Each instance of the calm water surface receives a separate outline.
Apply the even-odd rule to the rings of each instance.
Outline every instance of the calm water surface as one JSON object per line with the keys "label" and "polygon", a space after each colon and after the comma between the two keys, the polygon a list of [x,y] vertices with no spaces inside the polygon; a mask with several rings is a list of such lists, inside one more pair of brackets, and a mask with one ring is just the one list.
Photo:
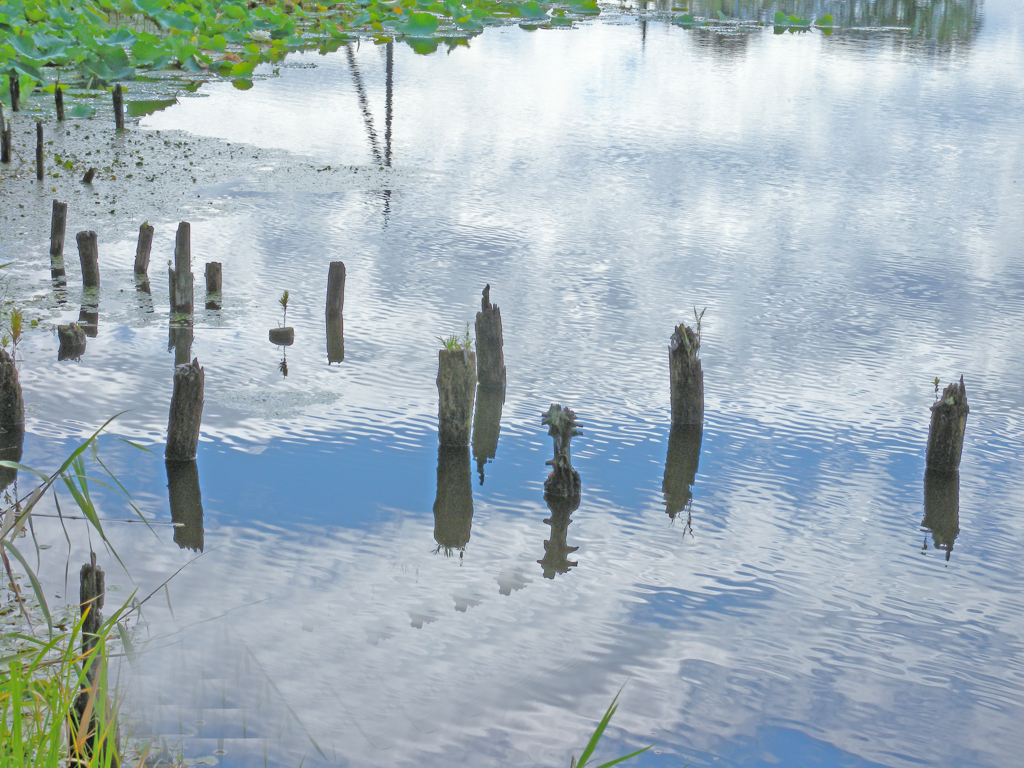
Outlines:
{"label": "calm water surface", "polygon": [[[604,754],[654,743],[638,765],[1008,766],[1024,752],[1024,469],[1020,455],[1024,393],[1024,26],[1018,1],[922,5],[911,19],[865,4],[804,7],[873,30],[774,34],[770,26],[685,31],[658,17],[610,16],[568,31],[490,30],[449,54],[422,55],[394,46],[389,98],[386,47],[294,56],[247,92],[216,83],[142,123],[311,156],[326,169],[318,192],[266,191],[286,165],[199,194],[235,201],[229,212],[192,224],[194,260],[224,262],[224,308],[196,311],[193,353],[206,368],[206,403],[198,464],[202,512],[181,529],[107,526],[133,577],[108,562],[108,581],[148,593],[196,553],[206,551],[149,603],[147,632],[158,639],[133,676],[130,707],[173,747],[231,765],[446,766],[569,765],[617,690],[625,684]],[[107,246],[98,334],[79,363],[56,363],[56,338],[36,333],[23,344],[28,423],[25,462],[49,467],[94,426],[124,408],[112,431],[154,449],[147,455],[108,437],[100,452],[155,521],[171,520],[163,448],[174,356],[168,349],[167,276],[153,267],[153,298],[130,291],[134,236]],[[487,282],[503,315],[508,392],[477,424],[492,431],[468,456],[439,457],[436,441],[436,336],[465,331]],[[964,374],[971,406],[959,485],[925,515],[924,450],[934,386]],[[669,444],[668,336],[701,307],[707,417],[701,434]],[[572,447],[584,494],[567,527],[542,499],[551,445],[539,416],[554,401],[576,409],[583,431]],[[329,366],[322,311],[329,261],[347,263],[343,362]],[[40,520],[44,574],[62,587],[66,545],[59,527]],[[297,341],[286,353],[266,341],[285,288]],[[155,221],[154,266],[171,254],[175,221]],[[721,6],[736,19],[770,19],[775,7]],[[125,504],[101,493],[104,514],[123,518]],[[30,258],[47,288],[44,239]],[[438,481],[462,488],[459,504],[437,494]],[[171,487],[194,493],[195,475],[171,477]]]}

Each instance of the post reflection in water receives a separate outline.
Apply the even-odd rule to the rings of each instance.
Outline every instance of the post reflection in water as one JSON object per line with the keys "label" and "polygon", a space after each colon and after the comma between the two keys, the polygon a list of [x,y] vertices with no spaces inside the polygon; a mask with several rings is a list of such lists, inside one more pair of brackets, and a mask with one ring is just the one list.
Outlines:
{"label": "post reflection in water", "polygon": [[[24,424],[16,424],[0,427],[0,460],[16,462],[21,461],[25,431]],[[0,466],[0,491],[4,490],[14,482],[17,476],[17,469]]]}
{"label": "post reflection in water", "polygon": [[168,352],[174,351],[175,357],[175,366],[182,365],[188,365],[191,361],[191,346],[194,336],[191,324],[170,324],[169,331]]}
{"label": "post reflection in water", "polygon": [[687,514],[686,527],[690,529],[690,507],[692,499],[692,489],[698,468],[702,439],[703,424],[689,424],[676,426],[670,431],[665,469],[662,488],[667,515],[674,521],[678,514],[685,510]]}
{"label": "post reflection in water", "polygon": [[[921,525],[931,531],[935,549],[945,550],[945,559],[949,561],[955,540],[959,532],[959,472],[943,473],[926,471],[924,482],[924,505],[925,515]],[[926,541],[922,549],[927,549]]]}
{"label": "post reflection in water", "polygon": [[344,324],[343,317],[339,317],[335,319],[328,319],[326,325],[327,347],[328,364],[343,362],[345,356],[344,333]]}
{"label": "post reflection in water", "polygon": [[99,317],[98,306],[94,304],[83,304],[80,309],[80,313],[78,323],[84,331],[87,337],[94,338],[98,336],[98,319]]}
{"label": "post reflection in water", "polygon": [[442,552],[449,557],[457,550],[461,559],[470,537],[473,513],[470,459],[469,447],[438,446],[437,491],[433,511],[435,521],[434,536],[437,546],[436,552]]}
{"label": "post reflection in water", "polygon": [[542,522],[550,526],[550,538],[544,541],[545,556],[537,562],[542,566],[544,578],[554,579],[556,574],[567,573],[570,569],[577,566],[579,562],[568,560],[567,556],[578,550],[578,547],[567,546],[567,530],[571,520],[570,516],[580,505],[580,496],[562,497],[545,494],[545,499],[551,515]]}
{"label": "post reflection in water", "polygon": [[184,462],[167,461],[165,464],[167,473],[169,501],[172,521],[175,525],[173,537],[175,543],[182,549],[187,549],[203,552],[204,546],[203,509],[196,461]]}
{"label": "post reflection in water", "polygon": [[478,387],[474,415],[472,439],[472,447],[473,457],[477,465],[480,486],[484,484],[484,465],[495,458],[500,430],[500,422],[505,395],[504,390],[487,389]]}

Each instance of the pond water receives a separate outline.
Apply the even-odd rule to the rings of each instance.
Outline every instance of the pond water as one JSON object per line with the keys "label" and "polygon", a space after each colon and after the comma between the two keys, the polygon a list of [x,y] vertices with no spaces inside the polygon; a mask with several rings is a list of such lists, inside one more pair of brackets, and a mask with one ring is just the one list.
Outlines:
{"label": "pond water", "polygon": [[[298,54],[246,92],[216,83],[141,121],[141,130],[170,130],[292,152],[323,165],[315,190],[285,185],[287,162],[245,171],[235,182],[195,191],[224,209],[192,224],[197,283],[205,260],[224,263],[223,307],[196,310],[192,353],[205,368],[206,396],[197,475],[174,475],[184,527],[106,526],[131,576],[101,551],[109,582],[147,594],[203,549],[146,607],[152,646],[131,676],[129,709],[172,748],[229,765],[568,765],[619,688],[620,705],[599,755],[656,745],[633,765],[810,766],[1012,765],[1024,751],[1024,471],[1020,451],[1024,397],[1024,36],[1019,2],[806,5],[805,18],[829,11],[848,28],[795,34],[742,23],[689,31],[657,14],[608,13],[571,31],[494,28],[445,56],[363,43],[328,55]],[[155,221],[152,296],[133,290],[134,232],[105,247],[97,333],[80,362],[56,362],[56,337],[29,333],[21,347],[28,416],[24,462],[51,468],[93,427],[126,408],[109,431],[153,449],[146,454],[108,436],[99,453],[153,521],[171,521],[163,450],[175,352],[168,350],[167,275],[176,221]],[[487,402],[473,453],[452,458],[437,451],[437,336],[465,332],[486,282],[503,315],[508,384],[504,402]],[[925,515],[924,455],[935,376],[945,383],[964,375],[971,407],[957,492]],[[701,331],[706,404],[704,430],[669,444],[668,337],[705,307]],[[583,432],[572,444],[583,497],[567,526],[542,497],[552,443],[539,419],[553,401],[575,409]],[[344,361],[329,364],[323,312],[328,263],[345,261]],[[56,521],[37,520],[48,583],[63,585],[66,541]],[[286,288],[296,343],[285,351],[267,342]],[[745,21],[770,19],[776,7],[742,3],[695,9]],[[40,292],[49,286],[45,237],[28,259]],[[62,322],[78,317],[77,265],[72,268]],[[106,517],[126,517],[125,503],[96,490]],[[87,552],[81,531],[71,554],[72,574]]]}

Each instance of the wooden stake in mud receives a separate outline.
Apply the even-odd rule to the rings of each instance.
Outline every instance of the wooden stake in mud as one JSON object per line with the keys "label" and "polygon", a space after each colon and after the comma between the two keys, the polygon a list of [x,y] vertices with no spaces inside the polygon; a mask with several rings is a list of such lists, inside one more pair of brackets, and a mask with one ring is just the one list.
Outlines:
{"label": "wooden stake in mud", "polygon": [[55,87],[54,95],[55,101],[56,114],[58,122],[63,122],[65,119],[65,113],[63,95],[63,89],[58,83]]}
{"label": "wooden stake in mud", "polygon": [[119,83],[114,89],[112,94],[116,131],[124,131],[123,89]]}
{"label": "wooden stake in mud", "polygon": [[670,340],[669,355],[671,399],[671,422],[673,427],[685,424],[698,424],[703,422],[704,407],[703,375],[698,354],[700,347],[700,320],[703,315],[702,311],[697,318],[697,332],[684,324],[677,326]]}
{"label": "wooden stake in mud", "polygon": [[58,361],[80,358],[86,349],[86,331],[78,324],[72,323],[67,325],[58,325],[57,329],[59,342]]}
{"label": "wooden stake in mud", "polygon": [[12,111],[16,112],[20,111],[20,83],[19,74],[12,72],[8,75],[9,85],[9,89]]}
{"label": "wooden stake in mud", "polygon": [[52,208],[50,243],[51,279],[58,279],[64,278],[66,274],[63,256],[66,231],[67,204],[53,199]]}
{"label": "wooden stake in mud", "polygon": [[148,276],[148,270],[154,233],[154,228],[146,222],[140,225],[134,266],[134,273],[137,275]]}
{"label": "wooden stake in mud", "polygon": [[97,234],[93,231],[82,231],[77,234],[76,239],[80,258],[83,287],[98,287],[100,283],[100,276],[98,264],[98,253]]}
{"label": "wooden stake in mud", "polygon": [[967,416],[969,412],[963,375],[958,383],[951,383],[944,390],[940,399],[931,406],[932,413],[928,440],[926,464],[928,470],[935,472],[957,472],[960,463]]}
{"label": "wooden stake in mud", "polygon": [[6,129],[4,123],[0,115],[0,162],[7,164],[11,163],[12,127],[10,121],[6,121]]}
{"label": "wooden stake in mud", "polygon": [[219,262],[211,262],[206,264],[205,269],[205,273],[206,289],[207,293],[221,293],[222,287],[222,264]]}
{"label": "wooden stake in mud", "polygon": [[43,126],[42,121],[37,121],[36,128],[36,174],[37,180],[42,181],[44,176],[44,143]]}
{"label": "wooden stake in mud", "polygon": [[170,405],[167,443],[164,457],[168,461],[193,461],[196,457],[204,399],[204,370],[195,358],[190,364],[177,366],[175,370],[172,399]]}
{"label": "wooden stake in mud", "polygon": [[17,369],[13,359],[4,349],[0,348],[0,428],[9,428],[24,424],[25,419],[23,396]]}
{"label": "wooden stake in mud", "polygon": [[176,235],[174,266],[169,272],[170,301],[172,313],[193,314],[193,276],[191,271],[190,226],[189,222],[180,222]]}
{"label": "wooden stake in mud", "polygon": [[472,350],[466,349],[451,350],[443,349],[439,351],[439,366],[436,381],[439,394],[439,444],[447,446],[466,446],[470,444],[472,420],[477,380],[476,371],[476,356]]}
{"label": "wooden stake in mud", "polygon": [[506,370],[503,358],[503,341],[501,315],[497,305],[492,305],[489,300],[490,287],[488,283],[482,291],[481,311],[476,314],[475,328],[476,348],[478,356],[478,380],[482,388],[503,390],[506,382]]}
{"label": "wooden stake in mud", "polygon": [[[82,566],[80,574],[80,609],[83,615],[81,649],[83,655],[88,655],[97,644],[99,630],[102,624],[102,615],[101,610],[104,606],[105,590],[105,579],[103,569],[95,565],[95,555],[93,554],[91,562]],[[98,665],[89,663],[86,669],[86,675],[90,683],[94,683],[98,670]]]}
{"label": "wooden stake in mud", "polygon": [[339,318],[343,315],[346,274],[346,267],[342,261],[330,262],[328,281],[326,308],[326,316],[328,320]]}
{"label": "wooden stake in mud", "polygon": [[578,472],[571,467],[570,444],[572,437],[581,434],[577,427],[576,415],[573,411],[558,404],[552,404],[548,411],[542,416],[542,424],[550,427],[548,433],[554,440],[554,458],[545,463],[553,468],[544,485],[545,494],[557,497],[572,498],[581,495],[581,481]]}

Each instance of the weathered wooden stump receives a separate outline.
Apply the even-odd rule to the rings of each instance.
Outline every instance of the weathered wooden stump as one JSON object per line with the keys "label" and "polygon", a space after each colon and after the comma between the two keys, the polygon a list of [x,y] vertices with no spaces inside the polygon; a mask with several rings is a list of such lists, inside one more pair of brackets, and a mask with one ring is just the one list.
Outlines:
{"label": "weathered wooden stump", "polygon": [[189,222],[180,222],[176,234],[174,265],[169,271],[170,305],[171,313],[192,314],[194,306],[193,288],[193,277],[191,269],[190,228]]}
{"label": "weathered wooden stump", "polygon": [[671,404],[671,426],[702,423],[704,412],[704,394],[701,362],[698,357],[700,346],[700,335],[684,324],[679,324],[670,338],[669,354]]}
{"label": "weathered wooden stump", "polygon": [[208,262],[205,267],[205,277],[207,297],[206,298],[206,309],[211,310],[219,310],[221,306],[222,280],[222,263],[218,262]]}
{"label": "weathered wooden stump", "polygon": [[343,317],[340,316],[336,318],[329,318],[326,323],[327,351],[329,364],[343,362],[345,357],[344,326]]}
{"label": "weathered wooden stump", "polygon": [[438,449],[437,490],[433,511],[435,520],[434,537],[438,545],[437,550],[450,557],[457,550],[461,556],[470,538],[473,509],[469,447],[462,447],[441,445]]}
{"label": "weathered wooden stump", "polygon": [[343,316],[346,273],[344,262],[338,261],[330,263],[329,269],[326,308],[326,319],[331,320]]}
{"label": "weathered wooden stump", "polygon": [[168,480],[169,501],[172,521],[175,525],[173,537],[174,541],[180,548],[202,552],[204,548],[204,535],[203,510],[197,465],[195,461],[183,462],[165,461]]}
{"label": "weathered wooden stump", "polygon": [[59,325],[57,329],[59,342],[58,361],[80,358],[86,349],[86,334],[84,329],[76,323],[65,325]]}
{"label": "weathered wooden stump", "polygon": [[[0,460],[15,462],[21,462],[25,431],[24,424],[15,424],[0,428]],[[17,470],[13,468],[0,466],[0,493],[16,480]]]}
{"label": "weathered wooden stump", "polygon": [[281,328],[269,329],[269,340],[274,344],[280,346],[291,346],[294,342],[294,327],[285,327]]}
{"label": "weathered wooden stump", "polygon": [[10,354],[4,349],[0,348],[0,428],[9,428],[24,425],[25,418],[23,394],[16,365]]}
{"label": "weathered wooden stump", "polygon": [[60,280],[66,276],[65,266],[63,257],[66,232],[67,204],[53,199],[52,206],[50,242],[51,279]]}
{"label": "weathered wooden stump", "polygon": [[466,446],[470,444],[472,420],[476,388],[476,357],[473,351],[468,349],[452,350],[441,349],[439,353],[439,366],[436,381],[439,394],[439,444],[446,446]]}
{"label": "weathered wooden stump", "polygon": [[550,538],[544,541],[544,557],[537,561],[542,567],[544,578],[554,579],[556,574],[565,573],[578,565],[578,561],[569,561],[567,556],[578,550],[578,547],[572,547],[567,545],[567,530],[571,520],[570,514],[578,508],[580,501],[579,495],[567,497],[545,494],[545,501],[552,515],[542,522],[550,526]]}
{"label": "weathered wooden stump", "polygon": [[476,350],[478,357],[478,380],[481,387],[504,390],[506,379],[506,370],[503,357],[503,339],[500,309],[489,301],[490,287],[488,283],[482,292],[481,311],[476,314],[475,328]]}
{"label": "weathered wooden stump", "polygon": [[94,167],[90,167],[83,176],[82,181],[83,184],[91,185],[95,175],[97,169]]}
{"label": "weathered wooden stump", "polygon": [[115,121],[115,126],[117,131],[124,131],[124,123],[123,94],[123,87],[119,84],[114,87],[112,95],[113,108]]}
{"label": "weathered wooden stump", "polygon": [[571,467],[570,442],[572,437],[581,434],[577,427],[576,415],[573,411],[558,404],[552,404],[548,411],[542,416],[542,424],[549,427],[548,434],[553,438],[554,448],[554,458],[545,463],[553,468],[545,482],[544,489],[546,494],[556,497],[571,498],[580,496],[581,484],[579,473]]}
{"label": "weathered wooden stump", "polygon": [[8,165],[11,161],[12,137],[12,127],[10,121],[4,122],[2,111],[0,107],[0,162]]}
{"label": "weathered wooden stump", "polygon": [[87,337],[94,338],[98,337],[98,323],[99,315],[98,308],[94,305],[82,305],[80,309],[78,324],[80,326]]}
{"label": "weathered wooden stump", "polygon": [[[83,565],[80,575],[80,609],[83,615],[81,649],[85,678],[73,705],[69,720],[69,764],[83,765],[100,764],[114,768],[119,767],[119,733],[115,712],[107,698],[102,670],[104,665],[104,648],[98,647],[105,590],[105,581],[102,569],[95,565],[95,554],[91,562]],[[93,758],[98,755],[98,762]]]}
{"label": "weathered wooden stump", "polygon": [[204,370],[195,358],[191,364],[176,366],[174,376],[173,392],[170,406],[167,443],[164,458],[169,461],[193,461],[196,457],[204,399]]}
{"label": "weathered wooden stump", "polygon": [[16,112],[20,111],[20,80],[19,75],[15,72],[10,72],[8,76],[8,85],[12,111]]}
{"label": "weathered wooden stump", "polygon": [[193,327],[191,323],[182,323],[178,322],[169,324],[168,352],[173,350],[175,355],[175,367],[182,365],[188,365],[192,358],[191,349],[194,338]]}
{"label": "weathered wooden stump", "polygon": [[97,234],[93,231],[83,231],[75,235],[79,252],[82,275],[83,287],[98,287],[100,283],[100,276],[98,262],[98,253]]}
{"label": "weathered wooden stump", "polygon": [[63,122],[65,119],[65,112],[63,94],[63,90],[61,86],[57,84],[54,91],[55,106],[56,110],[56,115],[58,122]]}
{"label": "weathered wooden stump", "polygon": [[955,539],[959,532],[959,473],[926,471],[924,481],[924,507],[925,515],[921,525],[931,530],[935,548],[945,551],[945,559],[949,561]]}
{"label": "weathered wooden stump", "polygon": [[963,376],[958,383],[951,383],[944,390],[940,399],[931,406],[931,420],[928,439],[926,463],[927,469],[934,472],[953,472],[958,470],[961,458],[967,416],[969,412]]}
{"label": "weathered wooden stump", "polygon": [[154,234],[154,228],[146,222],[140,225],[134,265],[134,274],[139,275],[148,276],[148,269],[150,261],[151,251]]}
{"label": "weathered wooden stump", "polygon": [[480,484],[484,483],[484,466],[496,456],[504,397],[504,390],[484,388],[482,384],[477,388],[475,412],[473,420],[472,447],[473,456],[477,464]]}
{"label": "weathered wooden stump", "polygon": [[703,424],[684,424],[672,428],[669,436],[666,462],[662,488],[667,514],[673,521],[680,512],[688,509],[692,497],[692,489],[698,468],[702,439]]}
{"label": "weathered wooden stump", "polygon": [[36,162],[36,176],[38,181],[42,181],[44,177],[44,143],[43,126],[42,121],[37,121],[36,126],[36,150],[35,154]]}

